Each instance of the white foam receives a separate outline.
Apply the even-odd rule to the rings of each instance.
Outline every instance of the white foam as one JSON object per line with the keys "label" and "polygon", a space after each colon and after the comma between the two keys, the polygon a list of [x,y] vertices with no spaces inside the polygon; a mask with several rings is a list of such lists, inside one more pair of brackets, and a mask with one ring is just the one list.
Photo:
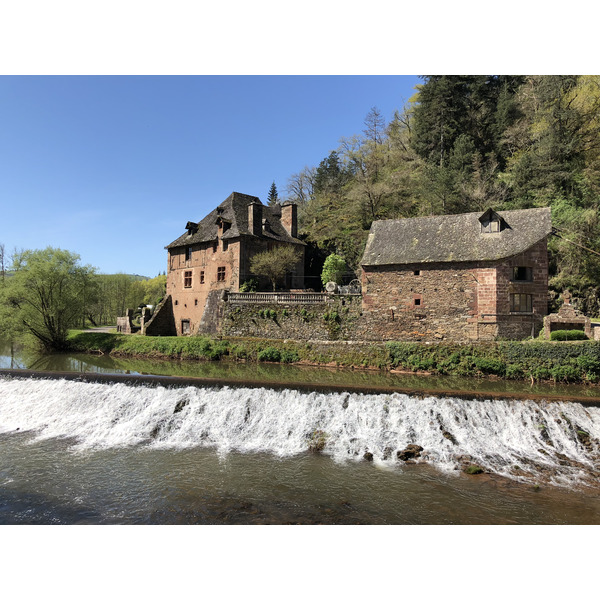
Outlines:
{"label": "white foam", "polygon": [[[380,395],[341,393],[308,393],[290,389],[281,391],[252,388],[165,388],[77,382],[62,380],[0,379],[0,432],[33,431],[36,439],[67,437],[75,439],[75,449],[108,448],[147,444],[151,447],[183,448],[193,446],[213,447],[220,451],[267,452],[284,458],[306,452],[315,431],[322,432],[326,441],[324,452],[336,460],[362,460],[365,453],[370,451],[376,465],[402,464],[395,455],[409,444],[418,444],[424,448],[425,460],[446,471],[456,471],[461,455],[471,455],[472,461],[493,472],[516,478],[528,473],[548,469],[552,472],[552,482],[562,486],[585,480],[585,471],[598,466],[598,455],[590,454],[577,439],[576,428],[583,429],[593,439],[600,439],[600,409],[574,403],[495,400],[469,401],[452,398],[413,398],[402,394]],[[557,452],[581,464],[581,468],[562,464]]]}

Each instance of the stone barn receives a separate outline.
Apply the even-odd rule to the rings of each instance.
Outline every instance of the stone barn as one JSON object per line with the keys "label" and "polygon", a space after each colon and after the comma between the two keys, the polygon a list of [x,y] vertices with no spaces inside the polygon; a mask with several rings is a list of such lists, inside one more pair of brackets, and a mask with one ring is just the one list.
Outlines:
{"label": "stone barn", "polygon": [[548,310],[548,264],[547,239],[551,232],[551,208],[534,209],[476,213],[376,221],[372,225],[361,262],[363,319],[367,338],[387,340],[462,341],[525,338],[539,333]]}
{"label": "stone barn", "polygon": [[297,236],[297,205],[286,203],[272,207],[263,205],[258,197],[233,192],[229,197],[199,222],[188,222],[182,235],[168,245],[167,296],[144,328],[144,333],[151,335],[181,335],[196,334],[201,330],[208,333],[212,332],[211,319],[216,316],[221,295],[225,292],[238,292],[241,284],[250,277],[250,260],[257,253],[274,248],[279,245],[293,245],[302,254],[302,259],[287,278],[286,288],[302,288],[304,279],[304,256],[305,244]]}

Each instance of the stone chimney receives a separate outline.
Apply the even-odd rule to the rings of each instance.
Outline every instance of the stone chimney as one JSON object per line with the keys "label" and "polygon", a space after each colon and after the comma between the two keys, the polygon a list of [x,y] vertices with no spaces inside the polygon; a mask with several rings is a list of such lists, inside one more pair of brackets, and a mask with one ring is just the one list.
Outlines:
{"label": "stone chimney", "polygon": [[263,205],[258,202],[251,202],[248,206],[248,228],[251,234],[259,236],[262,234],[262,211]]}
{"label": "stone chimney", "polygon": [[297,205],[291,202],[285,202],[281,207],[281,223],[290,236],[296,238],[297,236]]}

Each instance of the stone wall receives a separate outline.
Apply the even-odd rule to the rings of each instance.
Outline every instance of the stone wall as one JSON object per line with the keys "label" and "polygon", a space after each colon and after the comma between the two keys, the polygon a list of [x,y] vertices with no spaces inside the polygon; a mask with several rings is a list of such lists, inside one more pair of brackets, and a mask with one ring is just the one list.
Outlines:
{"label": "stone wall", "polygon": [[477,313],[477,293],[476,266],[459,270],[446,265],[433,265],[426,269],[419,265],[370,267],[363,270],[362,282],[364,314],[359,329],[359,334],[369,340],[386,340],[440,341],[446,339],[465,341],[477,338],[477,322],[472,319]]}
{"label": "stone wall", "polygon": [[[365,267],[362,274],[363,312],[358,334],[369,340],[416,340],[431,341],[448,340],[457,341],[507,339],[521,339],[537,335],[541,329],[543,316],[547,313],[547,278],[548,266],[546,241],[542,240],[528,250],[505,261],[461,264],[441,263]],[[511,300],[515,294],[530,297],[532,310],[528,312],[512,311]],[[528,278],[522,281],[515,278],[515,267],[521,268]]]}
{"label": "stone wall", "polygon": [[152,317],[147,323],[143,323],[142,332],[143,335],[156,336],[172,336],[177,334],[174,320],[172,299],[169,294],[156,308]]}
{"label": "stone wall", "polygon": [[332,296],[328,302],[315,304],[285,304],[277,303],[237,304],[225,301],[221,302],[222,316],[219,330],[222,335],[238,337],[256,337],[273,339],[320,340],[356,340],[362,310],[360,296]]}

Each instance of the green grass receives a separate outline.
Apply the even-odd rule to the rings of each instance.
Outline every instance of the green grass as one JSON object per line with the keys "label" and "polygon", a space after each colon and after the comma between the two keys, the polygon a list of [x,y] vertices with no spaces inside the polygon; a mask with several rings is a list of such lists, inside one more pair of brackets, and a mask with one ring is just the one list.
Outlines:
{"label": "green grass", "polygon": [[394,368],[409,371],[483,378],[493,376],[505,379],[586,383],[598,383],[600,379],[600,342],[591,341],[569,342],[530,341],[526,342],[503,342],[472,345],[446,344],[428,345],[415,342],[395,342],[364,344],[325,344],[317,342],[295,342],[250,338],[213,339],[208,337],[153,337],[134,335],[72,331],[69,340],[74,351],[111,353],[117,356],[134,357],[165,358],[184,360],[224,360],[257,362],[306,363],[350,367],[387,369]]}

